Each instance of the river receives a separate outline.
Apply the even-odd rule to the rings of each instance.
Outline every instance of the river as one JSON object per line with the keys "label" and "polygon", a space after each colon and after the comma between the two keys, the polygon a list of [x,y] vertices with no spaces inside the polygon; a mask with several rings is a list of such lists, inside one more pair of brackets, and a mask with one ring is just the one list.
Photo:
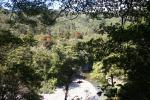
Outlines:
{"label": "river", "polygon": [[[103,97],[101,96],[100,98],[97,94],[98,91],[99,93],[99,90],[88,81],[81,79],[77,79],[73,81],[69,86],[68,100],[105,100],[101,98]],[[43,98],[43,100],[64,100],[65,94],[64,89],[62,88],[57,88],[54,93],[50,94],[42,94]]]}

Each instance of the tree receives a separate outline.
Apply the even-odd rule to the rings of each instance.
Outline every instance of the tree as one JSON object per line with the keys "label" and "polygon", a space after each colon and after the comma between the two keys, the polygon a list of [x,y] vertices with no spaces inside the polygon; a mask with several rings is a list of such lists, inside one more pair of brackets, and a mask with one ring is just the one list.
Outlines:
{"label": "tree", "polygon": [[[41,86],[39,91],[42,93],[49,93],[53,92],[54,88],[55,89],[57,81],[57,77],[54,75],[57,73],[57,69],[54,64],[54,63],[56,63],[52,61],[55,60],[55,59],[53,54],[54,53],[49,50],[40,48],[37,49],[37,48],[33,51],[34,53],[33,57],[33,61],[32,65],[35,70],[37,74],[38,74],[43,78],[39,81],[41,82]],[[60,62],[55,62],[57,63],[58,63]],[[58,59],[60,58],[55,58]]]}
{"label": "tree", "polygon": [[[58,85],[64,85],[65,89],[65,96],[64,100],[67,100],[69,87],[70,83],[72,82],[80,68],[80,60],[79,55],[78,55],[74,46],[74,45],[71,44],[70,46],[69,44],[65,46],[65,45],[63,46],[62,44],[57,44],[56,46],[58,45],[58,47],[54,47],[53,50],[56,52],[57,56],[57,58],[56,56],[54,61],[53,59],[53,62],[54,66],[58,69],[57,72],[57,81]],[[57,61],[59,62],[56,62]]]}
{"label": "tree", "polygon": [[[1,95],[1,99],[9,100],[10,99],[14,99],[14,100],[23,98],[25,99],[36,99],[38,100],[38,96],[35,92],[36,88],[40,86],[38,80],[40,80],[40,76],[39,75],[34,72],[36,71],[32,68],[31,63],[32,65],[32,53],[28,47],[22,47],[20,46],[9,52],[5,62],[2,66],[3,69],[3,65],[5,69],[6,70],[2,69],[3,74],[1,74],[1,90],[2,88]],[[32,98],[31,97],[32,95]]]}

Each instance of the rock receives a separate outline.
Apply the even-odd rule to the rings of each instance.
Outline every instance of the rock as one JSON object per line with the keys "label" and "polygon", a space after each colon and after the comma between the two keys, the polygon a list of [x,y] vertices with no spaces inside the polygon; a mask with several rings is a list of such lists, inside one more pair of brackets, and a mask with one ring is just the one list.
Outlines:
{"label": "rock", "polygon": [[96,93],[98,94],[96,95],[101,96],[102,92],[103,91],[100,91]]}
{"label": "rock", "polygon": [[76,82],[79,83],[79,84],[83,82],[80,80]]}

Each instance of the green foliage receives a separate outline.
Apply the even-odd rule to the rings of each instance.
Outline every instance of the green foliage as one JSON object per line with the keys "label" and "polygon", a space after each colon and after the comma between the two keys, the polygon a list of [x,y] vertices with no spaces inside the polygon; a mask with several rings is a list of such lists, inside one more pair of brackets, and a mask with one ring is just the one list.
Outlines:
{"label": "green foliage", "polygon": [[18,45],[22,43],[22,40],[19,38],[13,35],[12,36],[12,32],[11,34],[9,30],[0,30],[0,46],[5,45],[11,44],[15,44]]}
{"label": "green foliage", "polygon": [[103,67],[103,63],[101,62],[96,62],[98,63],[94,63],[93,66],[93,70],[91,74],[90,74],[92,79],[94,79],[103,84],[107,84],[106,76],[103,72],[103,68],[101,67]]}
{"label": "green foliage", "polygon": [[12,51],[8,53],[7,61],[7,65],[11,71],[12,70],[15,74],[16,72],[16,76],[21,80],[27,84],[34,86],[38,86],[39,84],[39,82],[35,82],[39,79],[40,79],[40,76],[39,75],[34,72],[36,71],[32,68],[31,64],[32,66],[32,53],[29,47],[23,47],[21,46]]}
{"label": "green foliage", "polygon": [[70,19],[71,16],[71,18],[77,15],[69,15],[65,17],[66,16],[59,17],[57,20],[56,24],[51,27],[51,32],[55,34],[58,33],[60,33],[67,34],[68,32],[71,33],[70,39],[71,38],[75,37],[74,36],[74,33],[80,32],[82,36],[83,35],[96,33],[99,28],[100,23],[101,24],[104,24],[105,23],[105,19],[104,21],[103,16],[101,16],[102,18],[102,20],[92,19],[87,15],[83,14],[79,14],[78,17],[72,20],[68,20]]}
{"label": "green foliage", "polygon": [[55,56],[55,60],[53,60],[53,64],[55,65],[58,70],[57,76],[58,78],[58,83],[65,84],[69,82],[70,84],[70,82],[74,76],[74,75],[78,70],[80,66],[79,59],[77,52],[75,50],[74,46],[68,46],[70,45],[64,46],[60,44],[59,45],[58,43],[59,47],[54,47],[55,53],[56,51],[54,58]]}
{"label": "green foliage", "polygon": [[36,73],[41,74],[39,75],[43,76],[43,79],[46,80],[48,79],[48,75],[52,72],[50,72],[51,65],[51,61],[50,52],[46,50],[42,49],[37,49],[34,54],[33,57],[33,66],[35,70],[36,68]]}
{"label": "green foliage", "polygon": [[34,72],[36,71],[32,68],[31,63],[32,65],[32,53],[29,48],[30,47],[24,47],[20,46],[16,48],[15,48],[11,51],[10,51],[5,55],[6,59],[3,62],[0,69],[1,75],[0,73],[1,79],[0,79],[1,81],[0,85],[1,89],[1,93],[0,99],[10,100],[11,99],[20,99],[16,96],[20,95],[20,98],[25,99],[31,100],[35,98],[37,100],[39,100],[38,97],[35,92],[36,88],[39,87],[39,82],[37,81],[41,78],[40,77],[39,75]]}
{"label": "green foliage", "polygon": [[20,37],[25,45],[34,46],[37,44],[37,41],[35,40],[33,35],[31,34],[25,34],[27,35],[21,34]]}
{"label": "green foliage", "polygon": [[49,94],[47,93],[52,93],[55,89],[57,81],[57,79],[54,79],[52,78],[47,81],[43,81],[41,84],[42,86],[39,91],[42,93]]}

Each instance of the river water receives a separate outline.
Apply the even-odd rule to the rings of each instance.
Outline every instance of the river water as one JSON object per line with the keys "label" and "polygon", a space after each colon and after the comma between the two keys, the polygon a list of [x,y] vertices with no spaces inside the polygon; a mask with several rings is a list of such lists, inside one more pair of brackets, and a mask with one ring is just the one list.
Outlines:
{"label": "river water", "polygon": [[[98,90],[89,82],[85,80],[81,79],[77,79],[73,81],[69,86],[68,100],[103,100],[105,99],[100,99],[102,98],[97,95]],[[65,92],[63,88],[57,88],[54,93],[50,94],[42,94],[43,98],[43,100],[64,100],[65,94]]]}

